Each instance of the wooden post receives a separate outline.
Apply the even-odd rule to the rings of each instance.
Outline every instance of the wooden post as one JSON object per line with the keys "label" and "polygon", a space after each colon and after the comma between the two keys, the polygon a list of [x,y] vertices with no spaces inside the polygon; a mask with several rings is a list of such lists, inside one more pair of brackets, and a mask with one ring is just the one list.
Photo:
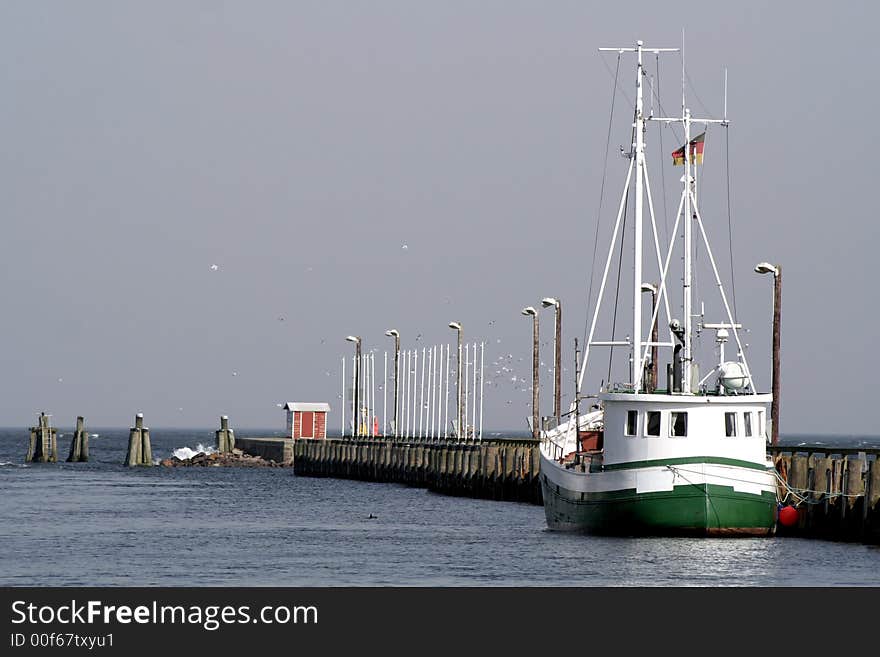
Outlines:
{"label": "wooden post", "polygon": [[135,426],[130,429],[129,444],[125,464],[131,467],[142,465],[145,466],[153,466],[152,455],[150,442],[149,429],[143,426],[143,413],[137,413],[135,421]]}
{"label": "wooden post", "polygon": [[385,333],[394,337],[395,341],[394,364],[394,397],[393,420],[393,429],[392,433],[396,439],[400,436],[399,427],[399,377],[400,371],[399,367],[400,347],[400,336],[398,330],[391,330]]}
{"label": "wooden post", "polygon": [[88,461],[88,434],[84,428],[84,417],[78,416],[76,422],[76,426],[71,443],[70,451],[67,460],[69,462],[84,462]]}
{"label": "wooden post", "polygon": [[462,433],[463,399],[461,361],[462,355],[462,328],[460,323],[457,323],[458,327],[457,332],[457,363],[456,367],[457,371],[456,375],[457,381],[457,398],[456,431],[456,439],[460,441],[463,435],[467,435]]}
{"label": "wooden post", "polygon": [[25,461],[27,463],[32,462],[35,458],[37,451],[37,439],[36,429],[32,427],[29,432],[29,445]]}
{"label": "wooden post", "polygon": [[771,411],[772,433],[771,443],[777,446],[779,433],[780,383],[780,340],[781,318],[781,290],[782,282],[781,265],[777,264],[774,279],[774,302],[772,348],[772,396]]}
{"label": "wooden post", "polygon": [[522,309],[521,313],[526,316],[532,315],[533,319],[533,350],[532,369],[533,373],[532,380],[532,437],[536,439],[540,437],[539,414],[539,330],[538,315],[536,310],[533,306],[529,306]]}
{"label": "wooden post", "polygon": [[40,447],[40,459],[43,463],[58,460],[53,458],[52,445],[49,429],[48,417],[45,413],[41,413],[39,420],[38,438]]}
{"label": "wooden post", "polygon": [[148,466],[152,466],[153,464],[151,445],[149,428],[145,427],[142,430],[142,460],[141,465]]}
{"label": "wooden post", "polygon": [[218,452],[222,454],[227,453],[231,453],[234,448],[234,431],[228,427],[228,416],[220,416],[221,425],[219,430],[215,432],[216,442]]}
{"label": "wooden post", "polygon": [[80,427],[80,420],[82,420],[82,436],[80,444],[80,462],[88,462],[90,457],[89,448],[89,434],[84,425],[84,419],[82,416],[78,416],[77,421],[77,427]]}
{"label": "wooden post", "polygon": [[555,355],[554,370],[554,414],[556,418],[557,427],[561,420],[561,379],[562,365],[561,361],[562,341],[562,306],[561,301],[557,300],[555,311]]}
{"label": "wooden post", "polygon": [[58,451],[57,440],[57,429],[48,427],[48,417],[46,417],[46,430],[48,434],[50,446],[49,450],[49,462],[57,462]]}
{"label": "wooden post", "polygon": [[539,398],[539,325],[537,311],[533,318],[533,388],[532,393],[533,437],[537,439],[540,437]]}
{"label": "wooden post", "polygon": [[43,412],[41,412],[37,426],[30,428],[30,436],[28,452],[26,458],[26,462],[57,462],[57,429],[49,426],[49,417]]}
{"label": "wooden post", "polygon": [[126,458],[126,465],[133,467],[140,464],[142,448],[141,447],[141,430],[137,425],[138,423],[136,419],[136,426],[130,429],[129,442]]}

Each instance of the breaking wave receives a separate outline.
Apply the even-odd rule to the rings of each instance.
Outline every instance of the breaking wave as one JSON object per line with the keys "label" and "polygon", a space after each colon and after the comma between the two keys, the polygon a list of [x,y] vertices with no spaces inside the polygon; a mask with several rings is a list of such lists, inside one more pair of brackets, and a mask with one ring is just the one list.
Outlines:
{"label": "breaking wave", "polygon": [[213,446],[205,447],[203,444],[199,443],[195,449],[188,447],[182,447],[177,449],[172,452],[173,456],[181,460],[189,459],[200,453],[209,454],[215,453],[218,450]]}

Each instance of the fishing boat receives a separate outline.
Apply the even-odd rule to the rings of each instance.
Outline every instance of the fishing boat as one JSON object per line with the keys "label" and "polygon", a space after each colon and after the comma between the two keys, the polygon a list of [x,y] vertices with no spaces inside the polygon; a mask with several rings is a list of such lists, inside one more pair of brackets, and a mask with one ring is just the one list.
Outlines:
{"label": "fishing boat", "polygon": [[[577,376],[577,395],[571,411],[557,426],[541,431],[541,483],[547,524],[550,529],[621,535],[767,536],[775,533],[777,500],[775,471],[767,453],[768,409],[773,397],[756,389],[741,337],[742,326],[733,315],[707,235],[713,226],[706,226],[697,203],[697,167],[702,165],[707,129],[729,126],[725,118],[695,118],[685,104],[683,91],[681,116],[657,116],[645,110],[645,86],[651,82],[644,61],[679,49],[646,47],[639,41],[635,47],[599,49],[635,58],[637,65],[631,151],[620,150],[629,162],[600,287]],[[673,153],[673,165],[683,166],[682,189],[675,223],[665,244],[660,244],[646,161],[645,132],[652,121],[673,127],[684,145]],[[599,339],[596,333],[613,260],[623,258],[625,242],[632,279],[618,266],[618,301],[627,307],[627,336]],[[600,348],[610,348],[628,354],[623,381],[603,380],[593,396],[583,392],[585,372],[598,353],[605,354],[602,365],[610,359]],[[720,321],[707,321],[705,301],[694,304],[694,261],[699,243],[700,264],[711,271],[712,296]],[[652,311],[643,316],[641,306],[646,290],[652,290]],[[665,382],[657,381],[660,349],[665,359]],[[707,359],[712,358],[701,379],[699,358]],[[623,231],[620,224],[630,212],[632,224]],[[607,303],[617,317],[618,303]],[[724,354],[727,343],[734,357]],[[704,346],[703,335],[713,339]],[[656,270],[646,264],[655,259]]]}

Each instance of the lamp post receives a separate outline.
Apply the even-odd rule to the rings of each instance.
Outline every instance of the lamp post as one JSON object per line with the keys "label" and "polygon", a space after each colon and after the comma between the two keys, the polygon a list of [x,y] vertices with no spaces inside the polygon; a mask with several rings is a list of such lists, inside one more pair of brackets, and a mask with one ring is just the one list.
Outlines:
{"label": "lamp post", "polygon": [[395,329],[390,329],[385,332],[385,336],[393,337],[395,340],[394,365],[394,400],[393,423],[393,428],[394,436],[398,438],[398,387],[399,369],[398,369],[400,345],[400,337],[399,332]]}
{"label": "lamp post", "polygon": [[522,314],[527,316],[530,315],[533,317],[533,359],[532,414],[532,430],[533,438],[538,439],[540,434],[539,423],[539,334],[539,326],[537,310],[533,307],[529,306],[522,309]]}
{"label": "lamp post", "polygon": [[546,308],[551,306],[555,307],[554,336],[554,351],[555,355],[554,366],[554,400],[553,411],[558,425],[561,419],[561,331],[562,313],[561,302],[555,298],[547,297],[542,300],[542,306]]}
{"label": "lamp post", "polygon": [[773,322],[772,333],[772,367],[771,438],[771,445],[778,445],[779,425],[779,413],[780,353],[781,299],[781,265],[773,265],[765,261],[755,266],[755,272],[762,274],[772,273],[774,278]]}
{"label": "lamp post", "polygon": [[448,323],[449,327],[457,331],[457,377],[456,375],[457,385],[456,437],[461,441],[462,433],[462,420],[463,398],[461,363],[462,347],[462,326],[460,322],[453,322]]}
{"label": "lamp post", "polygon": [[352,402],[353,406],[354,435],[360,436],[360,427],[361,429],[359,407],[360,401],[359,397],[360,375],[361,347],[361,338],[358,336],[347,336],[346,340],[355,343],[356,349],[356,353],[354,371],[354,385],[353,398]]}
{"label": "lamp post", "polygon": [[651,348],[651,362],[650,377],[647,388],[650,393],[656,390],[658,365],[657,361],[658,355],[658,349],[657,345],[658,339],[658,322],[653,320],[656,309],[656,297],[658,290],[657,286],[651,283],[643,283],[641,286],[641,292],[651,292],[651,315],[652,319],[651,336],[652,347]]}

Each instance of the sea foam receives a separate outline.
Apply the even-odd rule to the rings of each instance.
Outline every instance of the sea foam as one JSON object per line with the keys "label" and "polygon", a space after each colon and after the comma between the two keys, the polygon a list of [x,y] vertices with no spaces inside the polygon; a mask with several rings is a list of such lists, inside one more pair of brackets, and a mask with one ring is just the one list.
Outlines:
{"label": "sea foam", "polygon": [[182,447],[177,449],[172,452],[173,456],[181,460],[189,459],[200,453],[209,454],[215,453],[218,450],[213,446],[205,447],[203,444],[199,443],[195,449],[188,447]]}

